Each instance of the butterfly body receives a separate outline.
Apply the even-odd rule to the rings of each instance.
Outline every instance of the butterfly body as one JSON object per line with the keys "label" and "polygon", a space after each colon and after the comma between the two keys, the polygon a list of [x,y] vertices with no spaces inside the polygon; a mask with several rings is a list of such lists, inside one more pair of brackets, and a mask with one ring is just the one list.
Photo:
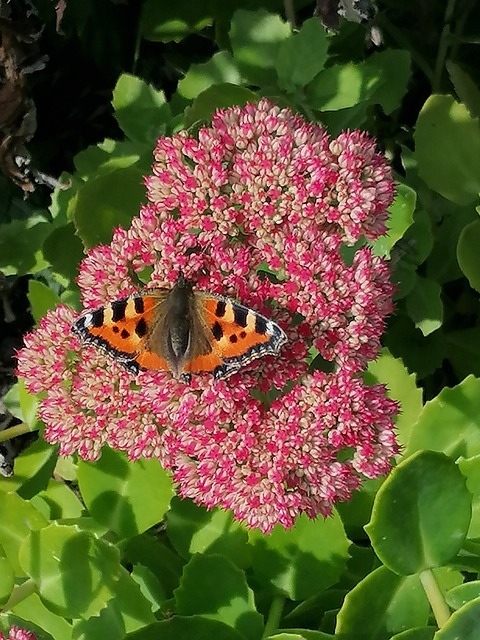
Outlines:
{"label": "butterfly body", "polygon": [[108,304],[96,310],[85,313],[74,324],[72,329],[84,342],[93,344],[113,357],[131,371],[136,372],[142,369],[169,370],[176,377],[188,382],[192,373],[212,372],[216,380],[226,378],[250,362],[265,355],[277,355],[287,339],[282,329],[273,321],[225,296],[193,290],[192,283],[180,275],[172,289],[152,289]]}

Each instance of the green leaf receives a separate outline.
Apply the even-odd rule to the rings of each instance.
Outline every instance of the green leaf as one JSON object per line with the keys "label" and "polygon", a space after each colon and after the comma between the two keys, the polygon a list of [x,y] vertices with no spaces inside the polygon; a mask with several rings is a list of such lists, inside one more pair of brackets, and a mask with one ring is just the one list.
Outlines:
{"label": "green leaf", "polygon": [[54,272],[63,276],[73,283],[78,273],[78,267],[80,262],[84,256],[83,245],[80,239],[75,233],[75,228],[72,222],[68,224],[58,227],[47,237],[43,245],[43,251],[45,258],[51,265]]}
{"label": "green leaf", "polygon": [[422,628],[418,628],[410,629],[395,635],[391,636],[390,640],[433,640],[435,636],[437,629],[436,627],[426,627]]}
{"label": "green leaf", "polygon": [[0,556],[0,605],[4,605],[7,601],[13,589],[15,582],[15,578],[12,566],[6,557]]}
{"label": "green leaf", "polygon": [[102,243],[107,244],[111,241],[114,228],[120,226],[125,229],[129,227],[133,216],[137,215],[140,205],[145,199],[145,189],[142,183],[142,173],[133,167],[114,171],[108,174],[91,179],[79,190],[74,213],[74,221],[77,231],[86,249]]}
{"label": "green leaf", "polygon": [[271,14],[263,9],[254,12],[242,10],[236,11],[231,22],[230,39],[235,61],[244,77],[252,84],[259,86],[269,85],[275,77],[276,61],[281,43],[291,36],[291,29],[289,23],[284,21],[277,15]]}
{"label": "green leaf", "polygon": [[134,631],[156,621],[148,602],[141,593],[138,586],[125,569],[121,568],[120,579],[114,585],[114,595],[100,612],[98,616],[91,617],[86,620],[80,620],[74,625],[73,639],[100,638],[106,638],[110,640],[123,640],[126,633]]}
{"label": "green leaf", "polygon": [[46,488],[50,479],[57,460],[57,450],[42,439],[40,438],[34,442],[17,457],[15,461],[15,473],[14,478],[22,483],[17,492],[21,497],[28,499],[35,495],[40,491]]}
{"label": "green leaf", "polygon": [[467,204],[477,199],[480,188],[480,175],[476,168],[480,163],[480,131],[479,122],[470,116],[465,106],[454,101],[450,95],[435,95],[428,98],[419,115],[415,130],[415,143],[419,174],[430,188],[456,203]]}
{"label": "green leaf", "polygon": [[[43,631],[47,632],[56,640],[66,640],[71,638],[72,628],[70,624],[63,618],[51,612],[42,602],[36,593],[33,593],[21,601],[12,608],[12,612],[24,620],[31,622]],[[39,640],[42,640],[42,636],[38,635]]]}
{"label": "green leaf", "polygon": [[178,84],[178,93],[188,99],[193,99],[211,86],[220,84],[241,85],[243,81],[242,77],[231,54],[227,51],[221,51],[214,54],[206,63],[200,64],[192,64],[185,76]]}
{"label": "green leaf", "polygon": [[143,3],[140,23],[140,33],[146,40],[166,42],[174,41],[179,42],[184,38],[193,33],[199,32],[206,27],[212,24],[212,18],[209,5],[205,3],[192,2],[188,0],[178,0],[173,4],[151,0],[147,0]]}
{"label": "green leaf", "polygon": [[[75,166],[79,175],[85,180],[108,174],[116,170],[128,168],[134,166],[140,170],[148,170],[151,164],[152,154],[152,142],[147,146],[128,140],[118,141],[109,139],[105,139],[104,141],[96,145],[91,146],[79,152],[74,158]],[[83,183],[78,185],[79,189]]]}
{"label": "green leaf", "polygon": [[467,458],[480,454],[480,431],[478,427],[478,417],[480,413],[480,380],[471,375],[454,388],[445,388],[432,400],[426,403],[420,416],[413,428],[411,437],[404,455],[408,456],[417,451],[425,449],[443,452],[455,461],[461,456]]}
{"label": "green leaf", "polygon": [[376,52],[369,56],[365,63],[366,74],[372,84],[371,96],[368,102],[380,104],[386,114],[390,114],[401,105],[402,100],[406,92],[411,73],[411,56],[410,52],[402,50],[387,49],[380,52]]}
{"label": "green leaf", "polygon": [[61,616],[69,618],[81,617],[86,618],[99,613],[114,594],[114,586],[120,575],[119,553],[117,549],[72,526],[54,524],[31,533],[24,541],[20,548],[19,559],[22,568],[36,583],[40,597],[49,609]]}
{"label": "green leaf", "polygon": [[431,451],[420,451],[404,461],[394,469],[379,490],[375,502],[370,523],[365,527],[377,555],[388,568],[400,575],[408,575],[448,563],[459,551],[468,530],[471,516],[471,497],[466,487],[465,480],[455,463],[445,455]]}
{"label": "green leaf", "polygon": [[466,459],[462,458],[458,460],[458,465],[462,473],[466,479],[466,485],[472,496],[472,517],[469,529],[468,538],[471,539],[480,538],[480,454],[479,454]]}
{"label": "green leaf", "polygon": [[251,561],[251,550],[248,544],[248,536],[244,527],[233,519],[231,513],[220,509],[208,510],[196,505],[191,500],[185,500],[175,497],[172,501],[167,516],[167,531],[171,544],[183,558],[188,559],[195,553],[218,553],[228,558],[240,568],[248,567]]}
{"label": "green leaf", "polygon": [[469,602],[477,598],[480,598],[480,580],[476,580],[460,585],[453,588],[446,594],[445,599],[448,605],[455,610],[459,609]]}
{"label": "green leaf", "polygon": [[58,295],[47,286],[41,282],[31,279],[28,283],[28,298],[33,318],[37,322],[45,315],[48,310],[55,308],[60,301]]}
{"label": "green leaf", "polygon": [[477,640],[480,636],[480,598],[476,598],[454,613],[445,624],[435,635],[435,640]]}
{"label": "green leaf", "polygon": [[191,106],[185,110],[185,127],[188,128],[198,122],[210,121],[212,116],[217,109],[238,105],[243,106],[249,102],[257,102],[259,98],[256,94],[246,88],[235,85],[225,83],[212,86],[201,93],[194,101]]}
{"label": "green leaf", "polygon": [[472,374],[480,378],[480,327],[473,327],[466,329],[461,329],[457,331],[451,331],[444,336],[444,342],[446,351],[446,355],[455,373],[459,379],[465,378]]}
{"label": "green leaf", "polygon": [[0,544],[16,575],[24,575],[21,568],[18,558],[19,549],[23,541],[32,530],[39,529],[48,525],[48,520],[28,502],[24,500],[14,493],[8,493],[0,492],[0,512],[2,516],[0,519]]}
{"label": "green leaf", "polygon": [[470,286],[480,292],[480,254],[478,250],[480,239],[480,221],[477,220],[464,227],[460,235],[457,247],[457,257],[459,265],[462,271],[468,279]]}
{"label": "green leaf", "polygon": [[392,248],[404,235],[408,228],[412,226],[413,222],[413,216],[416,205],[416,192],[405,184],[398,184],[395,199],[389,209],[390,216],[387,223],[388,231],[386,235],[379,238],[373,243],[373,248],[375,255],[382,256],[390,258],[390,252]]}
{"label": "green leaf", "polygon": [[84,507],[73,491],[64,483],[51,479],[46,489],[31,498],[31,503],[50,520],[56,520],[70,518],[79,518],[84,510]]}
{"label": "green leaf", "polygon": [[418,276],[414,287],[406,299],[406,306],[407,312],[417,328],[421,331],[424,336],[427,336],[435,331],[442,325],[443,319],[443,306],[441,298],[441,288],[438,282]]}
{"label": "green leaf", "polygon": [[147,459],[134,462],[128,461],[125,454],[104,447],[101,459],[93,463],[80,461],[78,467],[78,479],[80,491],[90,513],[94,518],[114,531],[123,539],[140,533],[161,521],[164,516],[173,493],[172,484],[170,478],[156,459]]}
{"label": "green leaf", "polygon": [[375,361],[370,362],[368,366],[368,372],[374,379],[366,378],[367,383],[375,382],[385,384],[388,391],[388,395],[400,403],[401,411],[396,420],[397,439],[400,445],[406,447],[413,425],[417,420],[423,408],[422,398],[423,394],[421,389],[417,388],[415,374],[409,374],[402,361],[393,357],[387,350],[383,349]]}
{"label": "green leaf", "polygon": [[418,576],[402,577],[391,572],[385,567],[380,567],[372,572],[352,589],[347,595],[337,617],[337,623],[335,637],[345,637],[357,640],[383,640],[408,627],[426,625],[429,615],[429,605]]}
{"label": "green leaf", "polygon": [[451,80],[454,86],[455,91],[461,102],[465,104],[469,111],[470,115],[477,118],[480,117],[480,90],[478,85],[464,69],[458,64],[452,60],[447,60],[445,64]]}
{"label": "green leaf", "polygon": [[114,89],[112,102],[115,112],[115,116],[123,132],[133,141],[147,144],[153,147],[157,139],[166,132],[167,126],[171,119],[171,112],[163,91],[158,91],[138,77],[125,73],[120,76]]}
{"label": "green leaf", "polygon": [[275,66],[277,73],[279,87],[293,94],[296,90],[305,86],[324,68],[327,59],[328,37],[325,29],[318,18],[312,18],[304,22],[298,33],[282,41],[279,48]]}
{"label": "green leaf", "polygon": [[199,616],[195,616],[183,617],[177,615],[168,620],[154,624],[127,635],[124,640],[168,640],[245,640],[245,636],[230,627],[218,621]]}
{"label": "green leaf", "polygon": [[138,566],[145,567],[149,570],[162,586],[167,596],[171,598],[174,589],[178,586],[182,572],[184,563],[180,557],[175,553],[169,547],[147,533],[134,537],[125,542],[124,553],[129,562]]}
{"label": "green leaf", "polygon": [[52,230],[52,224],[46,221],[45,217],[41,215],[35,215],[23,220],[15,220],[9,224],[3,224],[0,236],[0,269],[4,275],[23,275],[40,271],[48,266],[41,249],[45,239]]}
{"label": "green leaf", "polygon": [[335,584],[345,567],[348,556],[348,548],[350,544],[345,534],[340,517],[335,513],[330,517],[310,520],[305,516],[298,517],[295,526],[288,530],[277,525],[270,535],[266,536],[257,531],[249,532],[253,548],[253,568],[257,578],[270,587],[273,586],[293,600],[305,599]]}
{"label": "green leaf", "polygon": [[260,637],[262,630],[262,617],[256,610],[253,591],[249,588],[244,573],[223,556],[217,554],[207,555],[196,554],[186,566],[179,586],[175,592],[178,615],[201,615],[224,623],[235,629],[245,637],[251,640],[255,640]]}
{"label": "green leaf", "polygon": [[410,372],[415,372],[420,380],[433,372],[440,367],[445,356],[445,348],[444,339],[440,330],[426,337],[419,330],[415,328],[412,321],[407,317],[400,315],[392,319],[384,338],[385,343],[393,355],[402,359]]}
{"label": "green leaf", "polygon": [[338,111],[355,106],[365,101],[371,93],[371,81],[366,81],[363,66],[351,63],[346,63],[341,65],[333,65],[316,76],[306,89],[306,97],[310,106],[321,111]]}

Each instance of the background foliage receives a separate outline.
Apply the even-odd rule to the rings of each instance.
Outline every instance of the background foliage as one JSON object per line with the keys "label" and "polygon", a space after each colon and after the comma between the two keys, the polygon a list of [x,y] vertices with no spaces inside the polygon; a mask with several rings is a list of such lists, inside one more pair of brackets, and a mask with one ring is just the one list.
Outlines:
{"label": "background foliage", "polygon": [[[332,136],[349,127],[372,132],[395,169],[398,196],[392,206],[389,236],[376,243],[375,251],[391,258],[397,290],[395,315],[390,319],[382,354],[369,368],[368,379],[385,383],[403,408],[397,424],[402,453],[388,479],[368,483],[328,521],[300,519],[290,532],[277,528],[269,537],[247,530],[222,511],[207,512],[175,497],[168,477],[154,461],[132,462],[108,449],[97,464],[61,458],[40,437],[16,458],[14,476],[0,479],[0,629],[15,623],[54,640],[176,638],[350,640],[480,638],[480,306],[480,225],[477,202],[480,184],[479,6],[471,0],[380,2],[377,22],[383,33],[383,45],[375,46],[369,41],[367,25],[341,20],[338,31],[326,33],[311,3],[301,0],[285,5],[296,24],[293,30],[278,2],[269,1],[116,3],[106,0],[68,1],[62,18],[49,0],[37,0],[31,7],[43,29],[37,45],[46,65],[29,76],[29,94],[36,106],[38,126],[29,146],[36,168],[59,177],[64,186],[51,194],[41,186],[27,199],[5,174],[0,176],[0,271],[5,315],[1,321],[4,387],[12,370],[12,351],[23,332],[60,301],[79,306],[75,275],[84,250],[110,239],[114,226],[127,226],[145,197],[140,176],[148,173],[155,139],[208,120],[215,109],[266,96],[326,125]],[[36,418],[35,401],[18,382],[3,400],[17,421],[5,434],[42,429]]]}

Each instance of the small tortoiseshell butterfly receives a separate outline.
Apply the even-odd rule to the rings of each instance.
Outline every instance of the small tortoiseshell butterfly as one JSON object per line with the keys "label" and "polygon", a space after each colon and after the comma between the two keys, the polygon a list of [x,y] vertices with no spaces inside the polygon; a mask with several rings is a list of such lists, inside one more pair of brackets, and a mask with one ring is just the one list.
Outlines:
{"label": "small tortoiseshell butterfly", "polygon": [[185,382],[190,381],[192,373],[211,372],[217,380],[226,378],[250,362],[265,355],[277,355],[287,340],[285,333],[275,322],[227,297],[206,292],[193,291],[193,285],[181,273],[172,289],[153,289],[108,304],[93,311],[85,313],[74,323],[72,330],[86,342],[93,344],[112,356],[132,372],[137,373],[141,368],[168,371]]}

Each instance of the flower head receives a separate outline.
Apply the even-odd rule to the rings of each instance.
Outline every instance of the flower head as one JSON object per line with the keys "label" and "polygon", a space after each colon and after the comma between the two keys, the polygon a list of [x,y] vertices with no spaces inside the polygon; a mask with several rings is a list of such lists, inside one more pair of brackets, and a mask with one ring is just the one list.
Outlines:
{"label": "flower head", "polygon": [[13,625],[10,629],[8,637],[0,631],[0,640],[36,640],[36,635],[30,632]]}
{"label": "flower head", "polygon": [[[290,527],[299,513],[328,515],[335,501],[348,499],[363,477],[374,477],[387,471],[397,448],[393,434],[393,418],[398,409],[380,385],[367,387],[358,375],[377,354],[386,316],[392,311],[392,291],[387,264],[364,245],[347,264],[341,251],[363,237],[374,239],[384,233],[387,209],[393,198],[393,179],[384,158],[375,151],[374,141],[362,132],[345,132],[332,141],[324,129],[262,99],[259,103],[217,111],[211,126],[201,129],[195,138],[184,132],[157,141],[152,174],[145,179],[148,201],[127,231],[116,229],[111,245],[93,248],[82,263],[78,280],[86,308],[94,308],[137,291],[129,273],[152,272],[146,287],[171,286],[181,272],[196,283],[196,289],[228,295],[279,323],[289,338],[279,357],[258,359],[228,379],[215,382],[210,375],[195,376],[189,386],[173,378],[169,371],[141,371],[136,377],[95,347],[82,345],[69,331],[76,313],[61,306],[44,317],[38,329],[25,338],[25,348],[19,353],[18,371],[32,392],[46,391],[39,407],[47,441],[59,444],[62,455],[78,451],[86,460],[99,458],[103,444],[126,451],[131,459],[157,457],[178,483],[179,493],[209,507],[224,506],[250,525],[269,532],[277,522]],[[333,364],[334,373],[311,372],[308,363],[314,355]]]}

